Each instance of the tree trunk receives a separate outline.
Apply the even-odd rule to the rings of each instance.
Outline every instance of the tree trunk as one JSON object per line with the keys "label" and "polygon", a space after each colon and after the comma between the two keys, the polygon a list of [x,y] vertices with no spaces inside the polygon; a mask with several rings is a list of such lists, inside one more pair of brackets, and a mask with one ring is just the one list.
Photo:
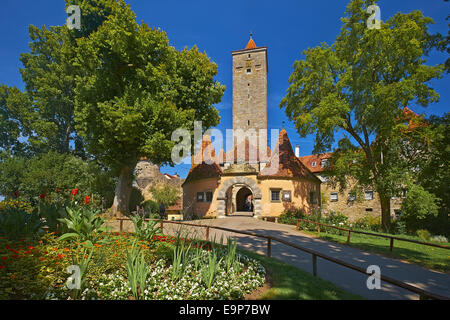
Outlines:
{"label": "tree trunk", "polygon": [[382,192],[378,192],[380,200],[381,208],[381,220],[382,228],[384,232],[390,232],[391,219],[390,210],[390,198],[387,196]]}
{"label": "tree trunk", "polygon": [[125,214],[129,213],[129,202],[132,188],[132,184],[134,167],[128,166],[124,166],[121,171],[119,176],[119,180],[116,186],[114,199],[113,204],[111,208],[111,216],[121,217]]}

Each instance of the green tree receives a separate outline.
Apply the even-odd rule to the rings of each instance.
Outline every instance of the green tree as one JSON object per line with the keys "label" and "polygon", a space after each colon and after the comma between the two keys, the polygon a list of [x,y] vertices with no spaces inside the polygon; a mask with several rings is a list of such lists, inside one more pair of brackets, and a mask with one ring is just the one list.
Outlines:
{"label": "green tree", "polygon": [[97,204],[101,203],[99,199],[104,198],[107,202],[112,203],[112,197],[114,193],[114,180],[109,171],[101,167],[92,161],[86,161],[78,157],[68,154],[62,154],[52,151],[48,153],[38,155],[28,159],[23,157],[16,156],[12,157],[7,156],[3,156],[0,161],[0,194],[8,198],[14,198],[14,192],[19,191],[20,199],[30,202],[35,203],[39,200],[40,196],[45,194],[46,199],[51,199],[58,202],[63,202],[72,198],[71,190],[75,188],[78,190],[77,199],[80,203],[84,201],[84,196],[93,196],[96,200]]}
{"label": "green tree", "polygon": [[402,213],[401,218],[406,224],[408,231],[415,231],[422,228],[429,223],[430,219],[436,218],[438,214],[438,200],[435,195],[426,191],[423,187],[416,185],[410,186],[406,197],[402,203]]}
{"label": "green tree", "polygon": [[425,56],[433,47],[434,41],[428,30],[428,25],[433,22],[431,18],[425,17],[419,10],[406,14],[398,13],[386,21],[381,23],[381,29],[367,29],[367,20],[370,14],[366,12],[368,6],[377,2],[366,0],[352,0],[348,5],[340,34],[331,46],[326,44],[304,51],[305,58],[295,62],[293,72],[289,79],[290,86],[281,104],[289,118],[293,120],[301,136],[315,133],[315,142],[314,153],[329,151],[339,134],[338,148],[341,152],[336,153],[330,165],[338,168],[336,180],[345,184],[345,176],[355,177],[362,186],[370,185],[378,192],[382,211],[382,225],[385,230],[389,230],[390,222],[390,199],[397,191],[402,182],[402,172],[398,166],[393,166],[393,156],[385,156],[390,150],[390,141],[397,141],[395,135],[399,133],[398,120],[402,113],[402,109],[412,102],[425,106],[437,101],[440,96],[426,83],[431,79],[440,77],[444,69],[442,65],[427,66]]}
{"label": "green tree", "polygon": [[162,185],[164,186],[153,186],[150,190],[151,193],[153,198],[157,203],[162,204],[167,208],[168,207],[175,204],[180,198],[181,194],[179,188],[167,185]]}
{"label": "green tree", "polygon": [[115,199],[112,208],[112,214],[127,213],[133,177],[133,172],[138,160],[145,156],[155,164],[171,164],[171,150],[175,144],[171,139],[172,132],[179,127],[193,130],[194,119],[202,121],[205,129],[218,124],[220,118],[217,109],[211,105],[220,102],[225,88],[213,79],[217,72],[217,65],[211,62],[207,56],[195,47],[189,50],[177,51],[169,45],[166,34],[160,30],[150,28],[145,24],[137,24],[135,15],[123,1],[116,2],[108,19],[95,31],[88,36],[77,41],[78,48],[77,65],[80,69],[77,79],[75,113],[76,129],[84,138],[88,152],[92,154],[102,163],[111,168],[119,178],[115,193]]}

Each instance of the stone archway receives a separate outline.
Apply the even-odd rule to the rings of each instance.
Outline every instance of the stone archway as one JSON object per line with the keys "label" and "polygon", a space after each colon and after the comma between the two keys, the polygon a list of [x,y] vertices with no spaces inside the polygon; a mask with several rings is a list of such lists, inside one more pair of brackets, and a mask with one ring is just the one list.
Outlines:
{"label": "stone archway", "polygon": [[228,189],[234,185],[238,184],[245,185],[252,192],[254,200],[254,217],[256,218],[261,215],[262,208],[261,207],[261,203],[262,193],[255,180],[247,177],[237,176],[225,181],[221,187],[218,192],[217,201],[217,210],[218,218],[222,218],[225,217],[226,211],[226,203],[227,199],[226,194]]}

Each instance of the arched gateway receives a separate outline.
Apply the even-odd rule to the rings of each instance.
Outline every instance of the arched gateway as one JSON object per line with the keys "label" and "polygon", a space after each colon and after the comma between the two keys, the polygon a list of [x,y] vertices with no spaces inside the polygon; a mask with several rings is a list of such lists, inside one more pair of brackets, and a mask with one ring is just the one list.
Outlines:
{"label": "arched gateway", "polygon": [[261,216],[261,201],[262,193],[255,180],[248,177],[236,176],[224,182],[218,192],[217,197],[217,210],[218,218],[223,218],[226,214],[226,203],[227,199],[226,194],[229,188],[235,185],[243,185],[247,187],[252,192],[254,201],[254,217]]}

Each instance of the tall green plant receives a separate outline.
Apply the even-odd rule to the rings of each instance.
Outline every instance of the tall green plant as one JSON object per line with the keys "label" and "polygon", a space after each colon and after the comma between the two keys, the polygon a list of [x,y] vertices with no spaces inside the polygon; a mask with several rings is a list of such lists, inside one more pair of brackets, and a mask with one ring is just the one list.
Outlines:
{"label": "tall green plant", "polygon": [[128,275],[128,279],[134,299],[142,299],[144,296],[144,292],[146,285],[147,278],[150,272],[150,265],[146,262],[144,253],[137,247],[135,242],[132,247],[132,250],[127,252],[127,261],[125,267]]}
{"label": "tall green plant", "polygon": [[94,251],[93,251],[92,247],[86,246],[88,247],[84,248],[82,252],[81,257],[74,256],[72,259],[73,263],[74,266],[78,266],[80,268],[79,281],[79,286],[80,287],[71,289],[71,295],[72,299],[77,300],[79,299],[82,293],[85,288],[85,283],[86,281],[89,264]]}
{"label": "tall green plant", "polygon": [[107,227],[104,224],[104,218],[99,215],[99,211],[82,207],[78,208],[73,208],[66,207],[66,211],[68,215],[67,218],[58,219],[67,227],[69,232],[64,234],[57,239],[60,240],[74,238],[80,241],[84,241],[95,242],[95,233],[99,233],[107,231]]}
{"label": "tall green plant", "polygon": [[135,228],[135,233],[136,237],[140,240],[147,241],[151,241],[156,234],[160,231],[160,227],[157,225],[158,221],[153,220],[145,221],[145,218],[137,215],[132,215],[131,218]]}
{"label": "tall green plant", "polygon": [[219,259],[216,250],[212,250],[208,252],[207,261],[207,265],[203,266],[201,270],[201,277],[204,283],[208,289],[210,289],[217,273],[219,265],[223,259]]}

